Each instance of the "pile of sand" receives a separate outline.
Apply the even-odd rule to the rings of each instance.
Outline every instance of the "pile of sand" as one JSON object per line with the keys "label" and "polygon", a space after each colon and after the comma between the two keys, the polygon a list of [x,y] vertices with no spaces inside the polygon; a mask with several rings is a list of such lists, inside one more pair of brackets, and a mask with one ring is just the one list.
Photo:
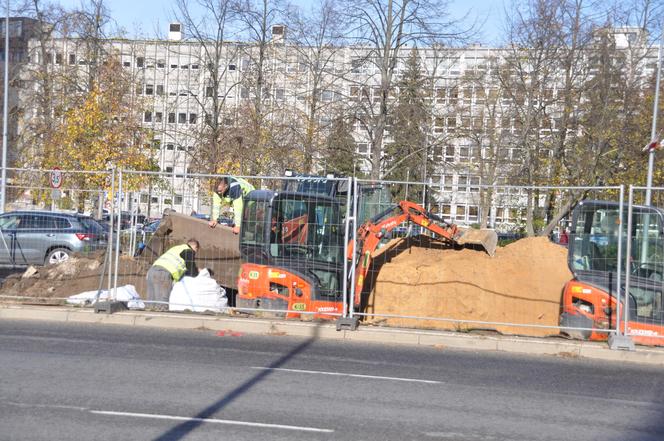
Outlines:
{"label": "pile of sand", "polygon": [[[496,255],[492,258],[485,253],[468,249],[456,250],[438,248],[424,236],[404,241],[395,248],[377,257],[375,267],[380,269],[374,276],[372,291],[366,300],[366,312],[377,314],[392,314],[509,323],[558,326],[562,291],[565,283],[573,277],[567,266],[567,250],[542,237],[522,239],[496,251]],[[558,330],[500,325],[466,324],[439,321],[390,318],[386,319],[374,318],[367,321],[393,326],[439,329],[492,329],[503,333],[538,336],[557,334]]]}
{"label": "pile of sand", "polygon": [[[4,296],[21,296],[35,298],[65,298],[86,291],[98,290],[102,272],[105,252],[101,252],[85,256],[77,255],[71,256],[67,261],[60,264],[37,267],[30,267],[23,273],[12,274],[5,279],[0,291]],[[146,287],[145,275],[150,266],[147,262],[126,256],[119,258],[118,286],[130,284],[135,286],[139,293],[145,293]],[[102,290],[108,288],[108,269],[103,280]]]}

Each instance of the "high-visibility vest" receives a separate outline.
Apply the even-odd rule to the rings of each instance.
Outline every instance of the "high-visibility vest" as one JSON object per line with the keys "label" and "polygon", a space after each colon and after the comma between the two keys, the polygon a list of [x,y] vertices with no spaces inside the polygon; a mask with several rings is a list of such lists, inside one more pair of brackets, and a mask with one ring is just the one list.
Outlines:
{"label": "high-visibility vest", "polygon": [[254,186],[243,178],[233,177],[229,179],[229,187],[226,193],[228,195],[230,194],[232,188],[238,186],[240,187],[242,196],[233,200],[230,196],[222,196],[213,191],[213,206],[211,219],[216,220],[220,215],[222,203],[223,204],[233,207],[235,224],[239,226],[241,219],[243,204],[243,199],[247,194],[255,189]]}
{"label": "high-visibility vest", "polygon": [[[231,179],[228,191],[230,192],[230,188],[238,184],[241,188],[243,198],[251,191],[255,189],[253,185],[244,179],[242,178],[235,177]],[[224,200],[228,203],[232,202],[231,201],[230,197],[225,197]]]}
{"label": "high-visibility vest", "polygon": [[154,262],[153,266],[158,266],[163,268],[168,271],[176,282],[180,280],[186,272],[187,269],[185,260],[179,255],[184,251],[191,248],[188,244],[183,244],[172,247],[168,250]]}

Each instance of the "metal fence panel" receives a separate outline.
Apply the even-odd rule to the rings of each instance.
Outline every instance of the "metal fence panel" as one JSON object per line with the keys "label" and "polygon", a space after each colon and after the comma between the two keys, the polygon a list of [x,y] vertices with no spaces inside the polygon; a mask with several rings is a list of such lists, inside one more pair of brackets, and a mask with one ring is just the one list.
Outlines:
{"label": "metal fence panel", "polygon": [[[244,213],[241,236],[232,237],[229,231],[235,220],[234,213],[225,208],[218,220],[222,227],[208,228],[212,207],[212,192],[215,181],[225,175],[189,174],[184,184],[178,183],[176,196],[165,201],[163,194],[174,194],[169,185],[170,175],[123,171],[123,183],[129,178],[143,183],[143,190],[121,189],[122,211],[127,219],[118,238],[117,276],[119,287],[129,280],[137,282],[137,290],[146,299],[148,287],[144,276],[157,257],[170,247],[192,238],[199,240],[201,248],[196,258],[199,268],[213,268],[213,276],[226,290],[229,302],[234,311],[253,314],[309,318],[316,316],[336,317],[344,313],[348,265],[344,256],[348,242],[351,180],[345,178],[290,176],[241,176],[259,191],[244,196]],[[163,231],[149,222],[170,222],[178,225],[170,235],[173,240],[163,237]],[[202,311],[206,306],[193,304],[174,305],[171,301],[170,308]],[[169,299],[164,296],[160,299],[147,299],[148,306],[161,305],[164,309]],[[145,182],[152,182],[153,188],[162,190],[145,195]],[[233,240],[236,244],[234,250],[225,245]],[[184,224],[191,226],[192,231],[181,231]],[[239,270],[229,274],[227,270],[233,265]],[[169,220],[156,218],[165,212]],[[142,275],[144,280],[135,280]]]}
{"label": "metal fence panel", "polygon": [[648,206],[644,205],[647,188],[643,187],[630,187],[629,196],[629,219],[626,244],[627,280],[625,290],[628,294],[628,304],[627,313],[623,315],[622,330],[637,343],[653,345],[664,345],[664,279],[664,188],[652,188],[652,203]]}
{"label": "metal fence panel", "polygon": [[[582,231],[569,231],[573,221],[568,213],[562,217],[550,236],[524,239],[508,244],[525,235],[525,221],[530,216],[536,228],[541,228],[561,212],[567,212],[580,199],[611,201],[603,204],[602,211],[619,218],[622,208],[620,187],[550,187],[482,186],[468,182],[454,185],[388,181],[379,182],[358,180],[358,186],[382,187],[383,195],[364,198],[361,189],[357,192],[359,200],[356,214],[360,222],[369,220],[373,225],[373,235],[381,237],[378,247],[368,246],[363,235],[355,243],[357,269],[369,265],[363,280],[356,280],[352,294],[356,307],[353,313],[369,324],[455,330],[488,329],[508,333],[534,335],[554,335],[560,332],[561,307],[576,311],[578,305],[564,305],[563,288],[573,278],[569,266],[577,273],[597,272],[612,295],[616,295],[616,279],[621,277],[620,247],[618,240],[620,224],[605,225],[608,230],[595,253],[579,243],[594,242]],[[456,249],[443,235],[432,232],[429,223],[435,223],[455,235],[456,228],[494,227],[502,246],[493,258],[481,251]],[[615,328],[615,314],[611,323],[610,314],[607,320],[572,320],[564,323],[566,334],[604,339]],[[405,222],[400,202],[405,200],[416,203],[428,218],[424,221]],[[577,243],[569,262],[567,248],[559,244],[561,236]]]}
{"label": "metal fence panel", "polygon": [[[108,251],[112,233],[107,222],[112,213],[111,191],[113,171],[89,172],[69,170],[46,170],[7,168],[6,203],[0,216],[0,263],[6,278],[3,283],[2,295],[36,299],[44,302],[61,301],[66,297],[85,291],[98,291],[101,287],[109,289],[111,285],[109,269],[105,266],[102,279],[103,255]],[[29,267],[34,267],[22,278],[16,277]]]}

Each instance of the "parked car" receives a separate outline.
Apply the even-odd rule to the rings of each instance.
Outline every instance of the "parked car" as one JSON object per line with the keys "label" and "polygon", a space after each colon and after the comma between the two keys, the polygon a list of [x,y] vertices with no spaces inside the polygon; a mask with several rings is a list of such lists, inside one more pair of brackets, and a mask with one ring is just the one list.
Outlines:
{"label": "parked car", "polygon": [[[132,227],[132,214],[129,212],[123,211],[119,217],[119,223],[117,213],[113,219],[113,227],[114,231],[118,231],[118,222],[120,226],[120,230],[128,229]],[[146,221],[146,216],[142,214],[134,214],[137,229],[141,229],[143,225]],[[105,213],[100,223],[102,223],[107,231],[110,227],[110,214]]]}
{"label": "parked car", "polygon": [[78,214],[73,214],[45,211],[16,211],[0,214],[0,265],[40,265],[60,263],[67,260],[72,253],[83,253],[105,248],[107,243],[107,234],[102,227],[91,217]]}

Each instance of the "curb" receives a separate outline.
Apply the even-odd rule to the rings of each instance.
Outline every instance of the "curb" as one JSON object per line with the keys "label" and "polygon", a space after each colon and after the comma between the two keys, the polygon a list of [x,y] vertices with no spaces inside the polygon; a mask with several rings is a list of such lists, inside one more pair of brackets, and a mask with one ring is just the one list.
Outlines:
{"label": "curb", "polygon": [[80,323],[96,323],[114,325],[137,326],[168,329],[196,329],[217,331],[228,330],[250,334],[269,335],[280,335],[371,343],[398,344],[478,351],[497,351],[517,354],[540,355],[635,363],[664,366],[664,349],[644,347],[638,347],[636,351],[622,351],[610,350],[606,343],[524,337],[464,334],[442,331],[415,330],[400,328],[361,327],[354,331],[337,331],[334,323],[320,323],[250,318],[186,315],[181,314],[137,311],[125,311],[112,314],[97,314],[91,309],[0,304],[0,319],[38,320]]}

